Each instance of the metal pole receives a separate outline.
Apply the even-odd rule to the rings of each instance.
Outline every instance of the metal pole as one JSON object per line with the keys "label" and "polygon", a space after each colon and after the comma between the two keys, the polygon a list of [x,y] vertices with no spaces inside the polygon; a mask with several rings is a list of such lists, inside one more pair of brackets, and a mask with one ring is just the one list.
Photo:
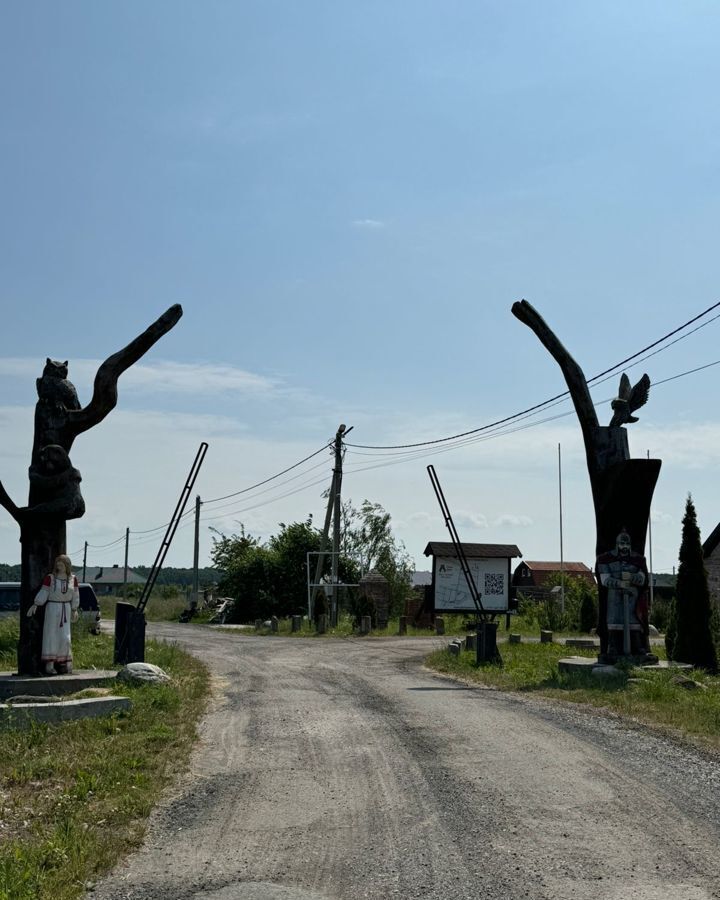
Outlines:
{"label": "metal pole", "polygon": [[126,597],[126,592],[128,573],[128,564],[129,544],[129,540],[130,530],[128,526],[126,529],[125,545],[124,568],[123,590],[122,591],[123,599],[127,598]]}
{"label": "metal pole", "polygon": [[199,603],[199,540],[200,518],[201,498],[197,494],[195,506],[195,522],[194,545],[193,572],[193,596],[196,608]]}
{"label": "metal pole", "polygon": [[308,585],[307,590],[308,598],[308,621],[312,622],[313,617],[312,612],[312,590],[310,582],[310,552],[306,552],[306,561],[307,579]]}
{"label": "metal pole", "polygon": [[84,543],[83,563],[83,567],[82,582],[84,583],[86,579],[86,564],[88,544],[86,540]]}
{"label": "metal pole", "polygon": [[[651,515],[651,509],[648,519],[648,536],[649,558],[649,604],[650,610],[652,610],[654,598],[654,580],[652,554],[652,538]],[[650,460],[650,453],[648,449],[647,454],[647,459]]]}
{"label": "metal pole", "polygon": [[332,589],[331,612],[331,624],[336,627],[338,623],[338,591],[337,587],[340,532],[341,494],[342,472],[342,438],[347,426],[341,424],[337,431],[334,445],[335,459],[335,464],[333,481],[334,493],[333,528],[333,550],[331,571]]}
{"label": "metal pole", "polygon": [[558,442],[558,473],[559,495],[559,514],[560,546],[560,563],[561,585],[561,613],[564,614],[565,608],[565,589],[564,568],[563,545],[563,523],[562,500],[562,479],[561,456],[561,446]]}

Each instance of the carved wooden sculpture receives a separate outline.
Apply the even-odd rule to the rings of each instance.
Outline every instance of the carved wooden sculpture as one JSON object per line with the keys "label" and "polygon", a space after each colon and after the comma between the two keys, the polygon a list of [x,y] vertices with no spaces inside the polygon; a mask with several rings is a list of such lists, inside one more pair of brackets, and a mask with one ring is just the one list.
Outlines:
{"label": "carved wooden sculpture", "polygon": [[182,307],[176,304],[170,308],[147,329],[124,348],[111,356],[100,366],[95,378],[92,399],[86,407],[81,407],[74,387],[67,379],[67,364],[48,359],[42,377],[37,380],[38,400],[35,411],[34,441],[29,476],[30,485],[28,507],[17,507],[0,483],[0,503],[20,525],[22,575],[21,582],[20,637],[18,648],[18,671],[25,676],[39,672],[42,623],[39,615],[28,619],[26,615],[46,573],[52,570],[55,558],[66,553],[66,521],[84,515],[85,507],[80,490],[81,475],[71,464],[69,452],[77,436],[100,423],[117,404],[117,381],[122,373],[141,358],[182,317]]}
{"label": "carved wooden sculpture", "polygon": [[[596,519],[596,558],[613,549],[618,533],[628,532],[632,539],[633,550],[643,557],[652,497],[661,465],[661,460],[631,459],[624,423],[638,421],[630,414],[646,402],[651,382],[646,374],[632,389],[626,375],[622,375],[619,395],[612,404],[614,414],[609,426],[600,426],[583,371],[539,314],[527,301],[523,300],[512,305],[512,313],[533,331],[559,365],[565,378],[583,435]],[[601,639],[601,656],[607,653],[607,632],[605,612],[606,596],[600,587],[600,614],[598,632]]]}

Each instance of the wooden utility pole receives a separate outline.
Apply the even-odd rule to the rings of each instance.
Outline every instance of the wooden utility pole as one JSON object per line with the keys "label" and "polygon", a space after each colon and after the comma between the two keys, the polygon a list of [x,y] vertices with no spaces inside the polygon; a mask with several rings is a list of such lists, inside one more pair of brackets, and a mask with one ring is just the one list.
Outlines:
{"label": "wooden utility pole", "polygon": [[86,567],[87,555],[88,543],[87,541],[84,542],[83,565],[82,583],[86,581]]}
{"label": "wooden utility pole", "polygon": [[124,600],[126,597],[127,584],[128,576],[128,565],[129,543],[130,530],[128,526],[126,529],[125,544],[124,569],[123,588],[122,596]]}
{"label": "wooden utility pole", "polygon": [[201,498],[197,494],[195,506],[195,522],[194,545],[193,574],[193,597],[195,609],[199,602],[199,540],[200,518]]}
{"label": "wooden utility pole", "polygon": [[314,613],[315,599],[317,591],[321,589],[317,587],[323,574],[325,553],[328,543],[330,526],[333,514],[335,490],[335,476],[333,472],[333,476],[328,497],[328,502],[318,558],[315,570],[315,576],[313,580],[314,587],[310,590],[311,603],[307,614],[312,618]]}
{"label": "wooden utility pole", "polygon": [[333,478],[333,543],[332,566],[332,593],[331,624],[337,627],[338,619],[338,570],[340,535],[341,498],[342,472],[342,445],[343,437],[347,432],[345,424],[341,424],[338,429],[334,443],[335,463]]}

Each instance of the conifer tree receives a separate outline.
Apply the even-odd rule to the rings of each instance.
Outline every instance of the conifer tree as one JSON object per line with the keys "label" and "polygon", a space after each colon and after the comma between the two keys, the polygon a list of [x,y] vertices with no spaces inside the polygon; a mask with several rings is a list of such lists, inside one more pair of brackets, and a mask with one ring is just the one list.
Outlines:
{"label": "conifer tree", "polygon": [[692,496],[688,495],[683,523],[676,596],[676,635],[672,653],[675,660],[690,663],[695,666],[716,673],[718,669],[717,656],[711,629],[711,606],[699,530]]}

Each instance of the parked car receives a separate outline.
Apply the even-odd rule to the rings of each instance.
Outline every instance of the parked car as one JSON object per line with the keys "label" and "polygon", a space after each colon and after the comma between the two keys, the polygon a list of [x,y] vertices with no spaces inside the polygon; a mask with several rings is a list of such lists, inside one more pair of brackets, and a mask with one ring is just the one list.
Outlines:
{"label": "parked car", "polygon": [[20,607],[20,582],[0,582],[0,617],[8,617],[18,611]]}
{"label": "parked car", "polygon": [[[80,619],[87,623],[89,630],[96,635],[100,633],[101,614],[97,598],[91,584],[81,583],[79,587],[80,601]],[[20,610],[20,582],[0,582],[0,617],[7,617]]]}

